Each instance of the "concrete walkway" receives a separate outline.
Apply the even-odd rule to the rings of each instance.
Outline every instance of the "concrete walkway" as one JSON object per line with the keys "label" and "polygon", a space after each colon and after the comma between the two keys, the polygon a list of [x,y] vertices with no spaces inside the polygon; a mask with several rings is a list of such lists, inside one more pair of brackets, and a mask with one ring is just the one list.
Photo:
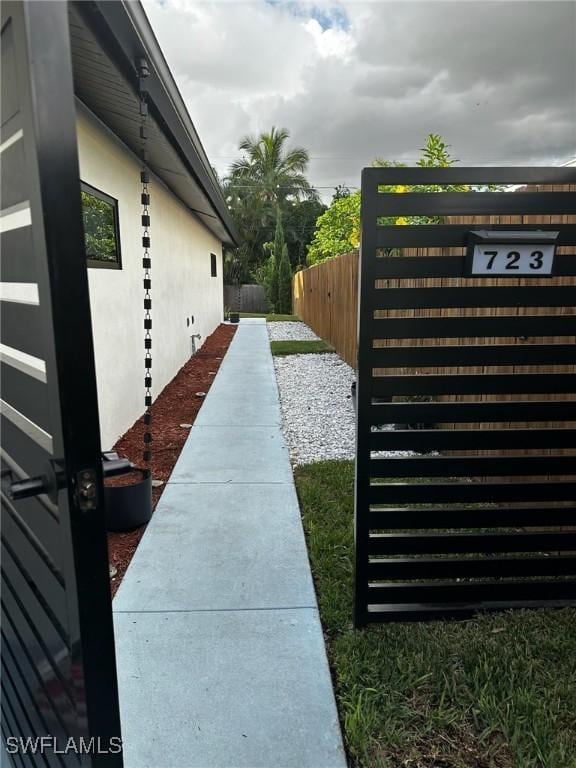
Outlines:
{"label": "concrete walkway", "polygon": [[277,388],[265,320],[242,320],[114,602],[114,613],[125,763],[125,768],[342,768],[346,766],[323,639],[287,449],[283,439]]}

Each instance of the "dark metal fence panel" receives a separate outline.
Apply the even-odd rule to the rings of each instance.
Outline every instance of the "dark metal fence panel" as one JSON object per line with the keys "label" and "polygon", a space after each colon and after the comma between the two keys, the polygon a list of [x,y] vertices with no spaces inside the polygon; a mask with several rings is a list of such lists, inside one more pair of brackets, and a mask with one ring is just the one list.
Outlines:
{"label": "dark metal fence panel", "polygon": [[[1,737],[14,765],[121,767],[119,716],[103,501],[98,418],[88,290],[83,239],[67,8],[65,3],[7,3],[2,3],[2,198],[1,225],[2,273],[1,379],[2,391],[2,627],[1,631],[2,697]],[[13,485],[38,477],[37,487],[18,498]],[[24,755],[19,739],[32,738]]]}
{"label": "dark metal fence panel", "polygon": [[[357,433],[355,533],[356,539],[356,621],[359,626],[371,622],[469,616],[480,610],[576,604],[576,332],[574,303],[576,266],[576,168],[370,168],[363,171],[358,329]],[[493,276],[471,274],[470,231],[498,231],[503,242],[512,233],[557,233],[554,272],[540,279],[499,272]],[[390,191],[391,186],[470,185],[469,191]],[[513,192],[487,189],[487,185],[539,185]]]}

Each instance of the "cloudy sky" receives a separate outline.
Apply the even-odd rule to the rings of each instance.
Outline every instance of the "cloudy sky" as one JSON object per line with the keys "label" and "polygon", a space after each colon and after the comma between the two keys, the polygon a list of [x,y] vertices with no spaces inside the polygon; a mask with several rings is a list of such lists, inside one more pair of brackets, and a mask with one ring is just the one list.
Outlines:
{"label": "cloudy sky", "polygon": [[[451,146],[451,155],[467,165],[559,164],[576,155],[576,2],[572,0],[413,0],[287,2],[283,0],[197,2],[193,0],[144,0],[144,6],[212,163],[222,174],[236,156],[239,138],[278,126],[289,128],[292,142],[308,149],[311,159],[309,175],[314,186],[331,188],[340,183],[358,186],[361,168],[377,157],[414,163],[428,133],[440,133]],[[321,193],[330,199],[329,188]]]}

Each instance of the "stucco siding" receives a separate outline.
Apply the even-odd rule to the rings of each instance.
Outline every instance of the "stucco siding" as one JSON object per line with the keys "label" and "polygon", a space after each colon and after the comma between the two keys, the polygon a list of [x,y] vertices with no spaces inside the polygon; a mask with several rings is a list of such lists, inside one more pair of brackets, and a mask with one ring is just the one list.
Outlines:
{"label": "stucco siding", "polygon": [[[102,442],[103,449],[107,449],[126,431],[143,412],[144,393],[143,304],[140,185],[140,168],[136,158],[95,121],[80,111],[77,120],[81,180],[117,199],[122,259],[122,270],[88,268]],[[222,244],[153,176],[150,187],[152,277],[153,397],[157,396],[191,355],[191,334],[201,334],[201,345],[223,318]],[[217,255],[217,277],[211,277],[210,253]]]}

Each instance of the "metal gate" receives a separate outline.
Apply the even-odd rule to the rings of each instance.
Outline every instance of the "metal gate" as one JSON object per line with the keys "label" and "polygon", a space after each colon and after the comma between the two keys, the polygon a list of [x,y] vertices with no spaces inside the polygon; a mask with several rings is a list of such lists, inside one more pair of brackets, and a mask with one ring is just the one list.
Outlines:
{"label": "metal gate", "polygon": [[2,739],[14,766],[121,766],[119,716],[102,488],[98,417],[88,289],[83,238],[67,7],[63,2],[3,3],[2,10],[1,248],[2,252],[1,353],[2,418],[2,648]]}
{"label": "metal gate", "polygon": [[[356,491],[356,623],[468,616],[479,610],[576,604],[576,308],[576,218],[576,168],[370,168],[362,175],[362,231],[360,268]],[[539,185],[511,192],[491,185]]]}

